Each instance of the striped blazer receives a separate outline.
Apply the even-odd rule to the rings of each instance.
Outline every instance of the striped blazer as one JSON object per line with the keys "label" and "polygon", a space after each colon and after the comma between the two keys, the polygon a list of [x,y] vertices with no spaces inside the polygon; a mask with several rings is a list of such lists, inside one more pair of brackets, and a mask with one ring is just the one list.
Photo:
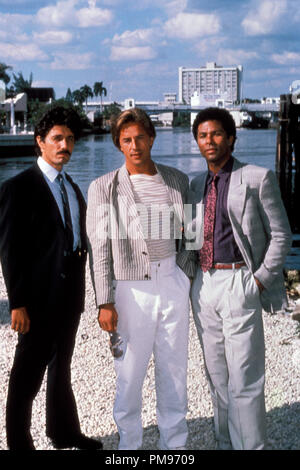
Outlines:
{"label": "striped blazer", "polygon": [[[128,172],[125,165],[120,168],[100,177],[92,182],[88,190],[87,229],[91,275],[96,297],[97,306],[114,302],[113,280],[145,280],[150,279],[150,260],[137,209]],[[170,199],[174,209],[174,220],[175,236],[178,240],[177,247],[176,261],[187,276],[192,277],[195,271],[192,251],[184,251],[184,241],[182,237],[182,229],[184,218],[184,205],[187,200],[189,185],[188,176],[174,168],[156,164],[156,169],[163,179],[167,187]],[[155,204],[155,193],[152,200]]]}

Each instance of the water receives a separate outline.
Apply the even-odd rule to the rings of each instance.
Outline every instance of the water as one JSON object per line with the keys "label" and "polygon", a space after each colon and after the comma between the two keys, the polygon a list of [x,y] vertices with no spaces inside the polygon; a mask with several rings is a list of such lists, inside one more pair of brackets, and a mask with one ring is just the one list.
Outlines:
{"label": "water", "polygon": [[[124,162],[123,154],[114,147],[110,134],[97,136],[92,135],[81,139],[76,145],[70,162],[65,168],[79,186],[85,196],[91,181],[100,176],[121,166]],[[206,169],[206,162],[201,156],[190,129],[170,129],[166,130],[158,130],[152,151],[152,157],[156,162],[175,167],[187,174],[190,178],[194,177],[198,172]],[[234,155],[242,161],[260,165],[275,170],[276,143],[276,130],[260,130],[238,129]],[[35,161],[35,156],[30,157],[6,158],[0,158],[0,185],[7,179],[27,168]]]}
{"label": "water", "polygon": [[[121,166],[124,162],[123,154],[114,147],[110,135],[99,136],[92,135],[81,139],[76,145],[70,162],[66,167],[68,172],[80,187],[85,197],[91,181],[100,176]],[[187,174],[191,180],[198,172],[206,169],[206,163],[199,151],[190,129],[168,129],[166,130],[158,130],[152,151],[152,157],[156,162],[175,167]],[[238,129],[234,154],[240,161],[254,164],[275,170],[276,145],[276,130],[272,129],[262,130]],[[0,185],[7,179],[28,168],[37,158],[36,157],[0,158]],[[292,248],[291,254],[287,259],[286,267],[300,270],[300,248]]]}

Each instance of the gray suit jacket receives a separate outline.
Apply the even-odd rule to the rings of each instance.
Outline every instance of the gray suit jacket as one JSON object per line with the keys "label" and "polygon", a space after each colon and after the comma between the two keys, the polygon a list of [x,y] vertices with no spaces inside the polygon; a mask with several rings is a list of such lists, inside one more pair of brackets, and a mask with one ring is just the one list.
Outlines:
{"label": "gray suit jacket", "polygon": [[[129,176],[125,164],[121,168],[100,177],[91,183],[88,193],[87,224],[87,230],[90,260],[91,274],[96,297],[96,305],[114,302],[113,280],[145,280],[150,279],[150,260],[136,206]],[[194,254],[183,249],[182,228],[184,217],[184,205],[188,196],[189,184],[188,177],[177,169],[158,164],[156,164],[157,171],[160,173],[168,188],[169,196],[174,208],[175,232],[178,239],[176,262],[187,275],[192,277],[194,268],[193,263],[190,258]],[[155,204],[155,193],[152,200]]]}
{"label": "gray suit jacket", "polygon": [[[234,158],[234,162],[230,182],[228,194],[228,214],[230,219],[235,240],[243,256],[245,262],[255,277],[259,279],[265,288],[261,294],[261,299],[264,310],[270,312],[281,310],[286,306],[286,295],[283,277],[283,268],[287,254],[291,246],[291,232],[288,219],[281,198],[280,192],[275,175],[272,171],[261,167],[242,163]],[[190,201],[197,203],[202,202],[207,172],[203,172],[191,181]]]}

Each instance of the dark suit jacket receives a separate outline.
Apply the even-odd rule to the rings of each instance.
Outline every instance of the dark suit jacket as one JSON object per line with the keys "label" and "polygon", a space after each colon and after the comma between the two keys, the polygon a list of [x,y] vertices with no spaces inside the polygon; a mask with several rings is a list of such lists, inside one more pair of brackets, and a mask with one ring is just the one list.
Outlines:
{"label": "dark suit jacket", "polygon": [[69,284],[68,258],[66,254],[66,238],[63,222],[55,200],[38,165],[34,163],[32,167],[5,182],[0,189],[0,257],[11,309],[24,306],[34,314],[42,311],[52,313],[58,309],[68,307],[80,312],[84,310],[86,246],[86,234],[85,225],[86,203],[78,186],[68,177],[77,195],[80,210],[81,240],[83,254],[76,263],[76,269],[72,269],[72,280]]}

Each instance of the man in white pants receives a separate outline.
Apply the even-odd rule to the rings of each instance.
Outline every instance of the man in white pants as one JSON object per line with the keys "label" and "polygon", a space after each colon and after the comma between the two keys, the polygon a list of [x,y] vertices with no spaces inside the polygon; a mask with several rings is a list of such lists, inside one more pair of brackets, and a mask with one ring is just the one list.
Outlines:
{"label": "man in white pants", "polygon": [[228,111],[217,108],[209,108],[199,112],[193,124],[193,133],[201,152],[207,163],[208,171],[202,173],[191,182],[192,201],[196,204],[205,203],[204,226],[204,242],[199,254],[198,271],[193,283],[191,295],[194,317],[204,354],[206,369],[212,395],[216,437],[220,449],[264,449],[266,441],[264,389],[265,368],[264,361],[264,341],[262,317],[262,308],[269,312],[284,309],[286,301],[282,270],[291,240],[289,225],[274,173],[262,167],[241,163],[232,156],[236,135],[235,122]]}
{"label": "man in white pants", "polygon": [[188,433],[186,421],[187,401],[186,378],[187,366],[189,301],[190,282],[188,276],[193,276],[193,263],[189,261],[190,254],[182,249],[182,230],[184,205],[188,191],[188,177],[178,170],[154,163],[151,158],[151,150],[155,137],[155,129],[147,114],[137,108],[122,112],[112,124],[112,136],[114,143],[125,156],[125,164],[120,168],[95,180],[90,186],[88,194],[87,229],[90,247],[90,263],[99,314],[99,324],[102,329],[109,332],[118,331],[122,339],[122,356],[114,360],[117,378],[114,416],[120,437],[119,450],[139,449],[142,444],[142,388],[151,354],[154,353],[157,402],[157,419],[160,435],[159,448],[164,449],[185,448]]}

